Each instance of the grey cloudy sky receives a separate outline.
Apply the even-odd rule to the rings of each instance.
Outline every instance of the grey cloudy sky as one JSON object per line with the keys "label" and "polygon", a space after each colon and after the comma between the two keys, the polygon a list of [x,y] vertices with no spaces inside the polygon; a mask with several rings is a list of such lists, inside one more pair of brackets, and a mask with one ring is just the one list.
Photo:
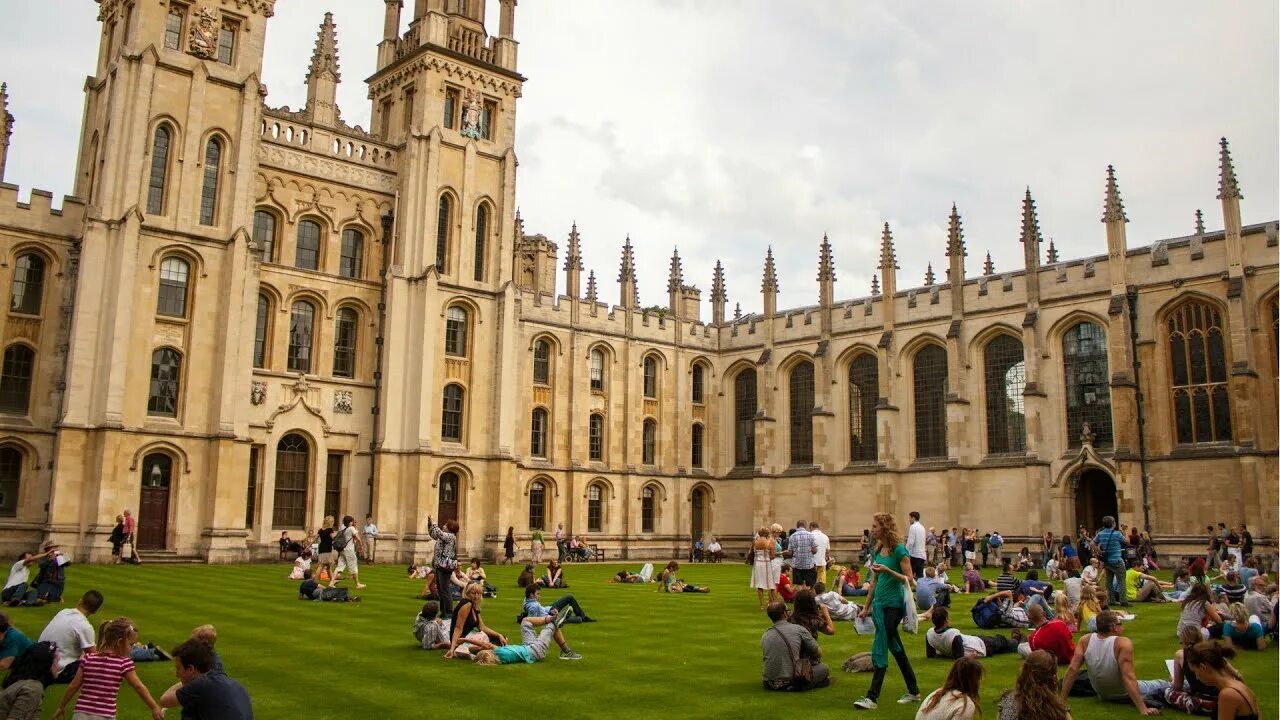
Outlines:
{"label": "grey cloudy sky", "polygon": [[[627,232],[636,246],[642,303],[663,305],[670,252],[679,245],[687,281],[708,291],[715,258],[726,265],[730,302],[757,311],[764,248],[776,249],[783,307],[816,303],[817,246],[826,231],[835,246],[838,298],[864,297],[876,262],[880,225],[892,223],[901,264],[899,288],[920,285],[927,261],[943,276],[946,217],[954,200],[963,216],[969,250],[968,275],[978,275],[987,249],[1001,271],[1021,265],[1020,202],[1027,185],[1037,201],[1042,229],[1066,259],[1105,252],[1101,212],[1105,166],[1115,164],[1128,214],[1130,246],[1191,233],[1195,208],[1204,208],[1209,228],[1222,227],[1216,199],[1218,137],[1232,142],[1247,224],[1280,218],[1277,5],[1273,0],[1208,3],[1176,0],[1054,3],[719,0],[523,0],[516,11],[521,70],[529,79],[518,110],[519,201],[529,232],[542,232],[561,244],[574,219],[584,238],[585,263],[601,280],[602,298],[615,303],[619,249]],[[86,0],[0,0],[0,80],[8,81],[17,126],[6,180],[63,193],[70,187],[85,80],[97,53],[96,5]],[[346,120],[368,126],[369,105],[362,79],[372,73],[383,3],[368,0],[280,0],[269,28],[264,74],[272,105],[304,105],[303,79],[317,25],[326,9],[335,12],[343,73],[340,101]]]}

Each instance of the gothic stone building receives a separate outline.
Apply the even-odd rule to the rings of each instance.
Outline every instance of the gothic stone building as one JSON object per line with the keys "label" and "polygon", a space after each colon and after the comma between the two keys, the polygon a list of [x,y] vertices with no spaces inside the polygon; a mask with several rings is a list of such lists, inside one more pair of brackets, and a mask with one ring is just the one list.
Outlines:
{"label": "gothic stone building", "polygon": [[[877,281],[866,298],[837,300],[832,245],[818,244],[817,305],[780,311],[771,255],[764,260],[761,314],[726,318],[727,288],[718,265],[712,278],[710,323],[674,256],[664,311],[640,309],[630,241],[623,247],[617,306],[603,302],[593,273],[584,278],[576,227],[563,247],[523,229],[516,208],[515,113],[522,86],[513,31],[516,0],[501,0],[498,36],[487,36],[480,0],[415,0],[408,32],[400,35],[401,1],[387,0],[376,73],[368,79],[373,129],[347,126],[334,100],[340,78],[335,25],[325,16],[307,74],[307,105],[301,112],[267,106],[259,71],[274,0],[99,0],[102,31],[98,62],[88,82],[74,193],[57,211],[41,190],[20,204],[16,185],[0,185],[0,291],[11,298],[3,324],[0,388],[0,543],[12,551],[50,537],[86,560],[104,559],[115,514],[134,509],[143,550],[222,562],[272,555],[280,532],[316,527],[325,514],[375,514],[384,533],[378,555],[403,560],[426,553],[425,515],[458,518],[465,553],[493,554],[509,525],[524,543],[534,529],[583,531],[614,556],[665,556],[705,531],[738,546],[761,523],[816,518],[845,549],[875,510],[921,510],[930,525],[998,528],[1009,536],[1061,533],[1110,512],[1165,537],[1191,539],[1209,520],[1246,521],[1264,536],[1277,524],[1277,224],[1242,226],[1239,190],[1225,140],[1220,147],[1222,228],[1131,248],[1115,174],[1108,167],[1102,211],[1108,254],[1065,261],[1043,248],[1030,191],[1022,208],[1023,267],[970,273],[959,214],[951,212],[946,277],[901,289],[890,228],[884,226]],[[4,110],[0,169],[14,126]]]}

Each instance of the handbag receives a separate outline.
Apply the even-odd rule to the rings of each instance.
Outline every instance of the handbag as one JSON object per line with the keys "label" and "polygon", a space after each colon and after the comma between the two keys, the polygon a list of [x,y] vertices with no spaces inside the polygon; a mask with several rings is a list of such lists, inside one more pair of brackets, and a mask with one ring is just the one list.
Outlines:
{"label": "handbag", "polygon": [[753,564],[755,557],[755,549],[753,548],[747,552],[746,557],[746,561],[745,559],[746,564]]}
{"label": "handbag", "polygon": [[792,649],[792,647],[783,634],[774,626],[773,630],[778,633],[787,647],[793,663],[793,671],[792,684],[806,684],[812,681],[812,662],[810,658],[806,657],[799,657],[797,651]]}
{"label": "handbag", "polygon": [[903,628],[906,632],[914,634],[918,632],[918,613],[913,595],[908,584],[904,583],[903,587],[905,612],[903,620]]}

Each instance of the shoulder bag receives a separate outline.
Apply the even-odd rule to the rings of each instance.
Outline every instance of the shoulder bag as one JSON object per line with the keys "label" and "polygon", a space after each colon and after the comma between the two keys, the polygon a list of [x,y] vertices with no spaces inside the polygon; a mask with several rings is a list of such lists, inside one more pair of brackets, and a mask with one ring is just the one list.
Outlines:
{"label": "shoulder bag", "polygon": [[777,627],[772,628],[781,637],[789,652],[793,663],[793,671],[792,684],[809,684],[812,680],[812,662],[810,658],[806,657],[800,657],[797,650],[793,650],[785,635],[780,632]]}

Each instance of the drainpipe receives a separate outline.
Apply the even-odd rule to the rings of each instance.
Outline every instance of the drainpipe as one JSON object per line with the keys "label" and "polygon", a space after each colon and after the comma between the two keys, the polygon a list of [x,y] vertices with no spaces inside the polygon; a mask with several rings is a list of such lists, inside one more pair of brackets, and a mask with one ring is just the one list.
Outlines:
{"label": "drainpipe", "polygon": [[1127,290],[1128,309],[1130,324],[1130,339],[1134,370],[1134,380],[1137,404],[1138,439],[1144,528],[1149,533],[1154,534],[1150,519],[1149,476],[1147,472],[1147,454],[1145,436],[1146,425],[1145,418],[1144,399],[1141,382],[1141,363],[1138,352],[1138,335],[1137,312],[1138,293],[1136,286],[1130,285]]}
{"label": "drainpipe", "polygon": [[[368,513],[373,514],[373,508],[376,467],[376,453],[379,446],[379,441],[382,388],[382,375],[384,360],[384,340],[386,316],[386,306],[390,260],[393,250],[393,235],[395,215],[394,209],[381,217],[383,236],[382,266],[380,270],[380,289],[377,310],[377,327],[375,341],[375,370],[374,374],[375,402],[372,411],[372,428],[369,446],[371,457],[371,471],[368,480]],[[399,194],[397,191],[395,209],[398,209]]]}
{"label": "drainpipe", "polygon": [[56,482],[58,453],[60,437],[60,427],[65,411],[72,325],[74,320],[75,305],[78,282],[80,256],[83,239],[73,240],[68,256],[68,278],[67,297],[60,309],[62,316],[58,339],[62,352],[57,384],[58,400],[53,422],[54,432],[51,445],[51,455],[48,465],[50,472],[50,496],[45,508],[46,515],[45,532],[49,533],[51,518],[51,509]]}

